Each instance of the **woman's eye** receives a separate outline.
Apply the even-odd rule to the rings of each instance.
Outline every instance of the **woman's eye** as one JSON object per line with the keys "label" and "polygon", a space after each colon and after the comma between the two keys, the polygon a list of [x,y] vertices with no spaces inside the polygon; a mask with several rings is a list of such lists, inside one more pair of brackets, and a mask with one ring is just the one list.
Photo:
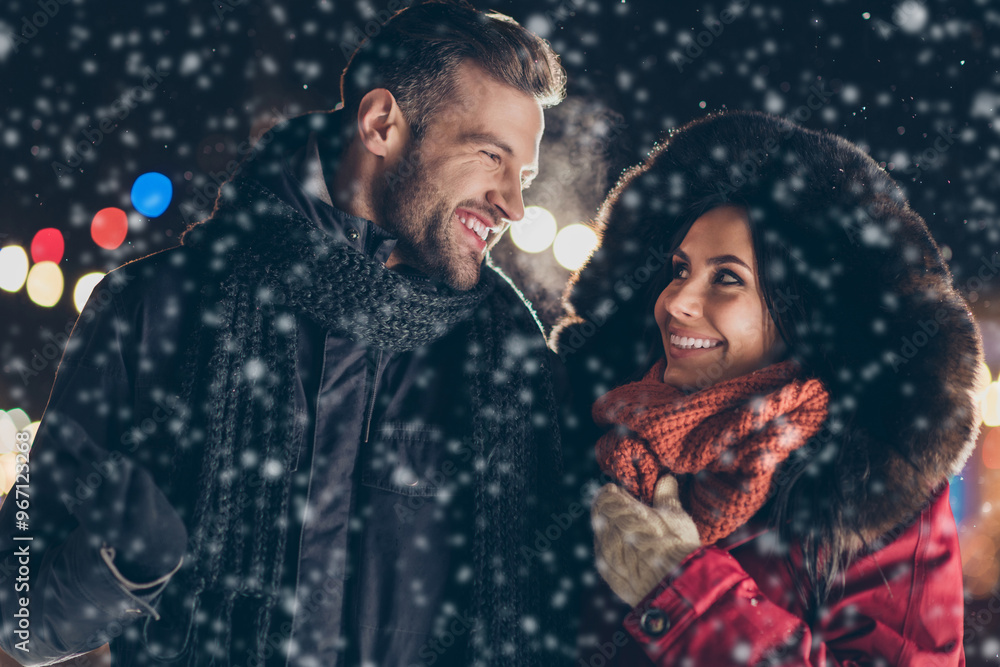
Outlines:
{"label": "woman's eye", "polygon": [[723,270],[716,275],[716,283],[724,285],[742,285],[743,281],[731,271]]}
{"label": "woman's eye", "polygon": [[683,279],[687,277],[688,271],[687,267],[682,264],[675,264],[673,268],[673,278],[679,278]]}

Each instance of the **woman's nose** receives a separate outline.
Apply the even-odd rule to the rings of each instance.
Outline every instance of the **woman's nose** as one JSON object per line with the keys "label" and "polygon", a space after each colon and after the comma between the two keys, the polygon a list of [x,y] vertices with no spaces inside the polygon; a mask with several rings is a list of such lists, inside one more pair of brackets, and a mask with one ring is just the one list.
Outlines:
{"label": "woman's nose", "polygon": [[684,280],[666,301],[665,308],[672,318],[689,319],[696,319],[702,316],[702,297],[699,287],[690,280]]}

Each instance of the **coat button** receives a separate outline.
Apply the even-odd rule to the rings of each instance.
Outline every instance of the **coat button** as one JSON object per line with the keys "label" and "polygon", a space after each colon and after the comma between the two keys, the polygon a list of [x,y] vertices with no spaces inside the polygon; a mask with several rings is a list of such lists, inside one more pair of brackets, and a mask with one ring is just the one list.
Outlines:
{"label": "coat button", "polygon": [[670,620],[662,610],[656,608],[652,608],[643,613],[640,619],[640,625],[645,633],[654,638],[659,637],[666,633],[670,626]]}
{"label": "coat button", "polygon": [[359,237],[359,233],[355,228],[350,228],[347,233],[348,240],[356,241]]}

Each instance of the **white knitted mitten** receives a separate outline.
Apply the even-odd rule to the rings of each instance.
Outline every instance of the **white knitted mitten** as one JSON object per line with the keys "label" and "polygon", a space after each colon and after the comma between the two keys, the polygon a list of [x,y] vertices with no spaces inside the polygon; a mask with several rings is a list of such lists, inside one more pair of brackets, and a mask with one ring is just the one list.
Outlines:
{"label": "white knitted mitten", "polygon": [[615,593],[630,605],[635,606],[690,554],[700,546],[698,531],[692,519],[681,507],[676,479],[671,475],[666,475],[658,481],[655,488],[653,507],[647,506],[616,484],[606,484],[597,493],[592,506],[592,522],[595,538],[595,552],[598,571]]}

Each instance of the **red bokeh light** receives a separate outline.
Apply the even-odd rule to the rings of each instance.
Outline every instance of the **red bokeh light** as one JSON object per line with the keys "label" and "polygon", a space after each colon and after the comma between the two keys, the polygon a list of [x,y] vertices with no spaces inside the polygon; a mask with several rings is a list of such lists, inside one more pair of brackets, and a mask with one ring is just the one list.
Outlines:
{"label": "red bokeh light", "polygon": [[30,252],[33,264],[45,261],[50,261],[58,264],[62,260],[65,248],[65,242],[62,234],[57,228],[45,228],[38,231],[34,236],[30,246]]}
{"label": "red bokeh light", "polygon": [[91,235],[95,243],[105,249],[113,250],[119,247],[125,239],[128,229],[127,215],[122,209],[114,207],[103,208],[95,214],[91,226]]}

